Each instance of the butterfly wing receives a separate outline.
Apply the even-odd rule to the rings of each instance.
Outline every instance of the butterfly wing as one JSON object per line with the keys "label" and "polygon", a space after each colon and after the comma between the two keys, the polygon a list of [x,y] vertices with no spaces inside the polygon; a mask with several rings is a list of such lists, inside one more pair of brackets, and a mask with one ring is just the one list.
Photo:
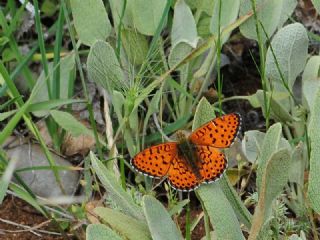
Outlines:
{"label": "butterfly wing", "polygon": [[173,160],[170,168],[168,174],[169,184],[176,190],[188,192],[193,190],[199,186],[199,180],[197,180],[196,176],[192,171],[186,164],[186,160],[181,157],[178,157],[178,154]]}
{"label": "butterfly wing", "polygon": [[199,161],[198,165],[200,174],[203,178],[202,181],[206,183],[210,183],[215,181],[220,178],[226,169],[227,167],[227,160],[224,154],[217,149],[211,146],[196,146],[196,151],[198,156],[201,161]]}
{"label": "butterfly wing", "polygon": [[146,149],[138,153],[135,157],[131,159],[131,164],[134,168],[134,169],[143,174],[152,177],[158,178],[162,177],[166,175],[172,163],[173,158],[177,155],[177,143],[173,142],[167,142],[169,143],[164,143],[153,146]]}
{"label": "butterfly wing", "polygon": [[210,146],[218,148],[224,148],[229,147],[237,136],[241,126],[241,116],[237,113],[232,113],[214,119],[195,130],[189,137],[189,140],[193,143],[197,145],[203,145]]}

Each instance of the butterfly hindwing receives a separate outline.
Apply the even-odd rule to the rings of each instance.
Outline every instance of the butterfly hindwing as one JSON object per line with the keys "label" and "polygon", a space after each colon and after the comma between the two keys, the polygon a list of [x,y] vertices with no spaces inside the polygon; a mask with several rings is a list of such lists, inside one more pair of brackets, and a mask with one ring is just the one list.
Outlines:
{"label": "butterfly hindwing", "polygon": [[237,113],[232,113],[214,119],[198,128],[189,136],[189,140],[193,143],[197,145],[203,145],[210,146],[218,148],[224,148],[229,147],[237,136],[240,129],[241,123],[241,116]]}
{"label": "butterfly hindwing", "polygon": [[198,187],[199,185],[199,179],[198,181],[195,175],[186,164],[186,160],[180,157],[176,156],[173,160],[170,168],[168,173],[168,177],[170,185],[177,190],[182,191],[187,191],[185,192],[191,191]]}
{"label": "butterfly hindwing", "polygon": [[227,161],[225,155],[217,149],[213,147],[209,146],[197,146],[196,149],[199,159],[200,160],[198,165],[200,174],[203,179],[202,180],[203,182],[208,183],[213,182],[220,178],[226,169],[227,167]]}
{"label": "butterfly hindwing", "polygon": [[138,171],[146,175],[157,178],[163,177],[167,174],[170,167],[172,163],[173,158],[177,155],[177,142],[167,142],[169,143],[164,143],[153,146],[146,149],[138,153],[135,157],[131,159],[131,165]]}

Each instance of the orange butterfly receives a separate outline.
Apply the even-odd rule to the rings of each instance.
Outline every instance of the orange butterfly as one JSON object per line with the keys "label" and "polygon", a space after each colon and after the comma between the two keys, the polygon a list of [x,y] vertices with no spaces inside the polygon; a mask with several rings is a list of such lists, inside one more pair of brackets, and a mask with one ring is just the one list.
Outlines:
{"label": "orange butterfly", "polygon": [[210,183],[215,181],[221,177],[227,167],[227,160],[224,154],[217,149],[230,147],[237,136],[241,126],[241,116],[237,113],[232,113],[214,119],[203,125],[194,131],[188,138],[181,132],[177,132],[178,142],[169,142],[160,144],[147,148],[136,155],[131,161],[131,165],[139,172],[150,177],[160,178],[168,175],[169,183],[175,190],[185,191],[191,191],[195,189],[202,183]]}

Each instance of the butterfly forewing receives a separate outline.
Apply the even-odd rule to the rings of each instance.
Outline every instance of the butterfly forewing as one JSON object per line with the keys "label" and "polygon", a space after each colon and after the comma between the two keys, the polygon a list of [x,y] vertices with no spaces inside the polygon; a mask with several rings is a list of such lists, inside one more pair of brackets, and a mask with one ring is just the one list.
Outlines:
{"label": "butterfly forewing", "polygon": [[159,178],[165,176],[168,172],[171,165],[173,159],[177,154],[177,142],[169,142],[150,147],[138,153],[135,157],[131,159],[131,165],[138,171],[144,174],[152,177]]}
{"label": "butterfly forewing", "polygon": [[218,148],[224,148],[229,147],[237,136],[240,129],[241,123],[241,116],[237,113],[228,114],[214,119],[195,130],[189,137],[189,140],[193,143],[197,145],[203,145],[210,146]]}
{"label": "butterfly forewing", "polygon": [[199,170],[200,173],[203,179],[201,180],[204,182],[209,183],[219,179],[226,169],[227,167],[227,161],[225,155],[215,148],[210,146],[197,146],[196,149],[198,156],[200,160],[198,164]]}
{"label": "butterfly forewing", "polygon": [[197,180],[196,176],[186,164],[186,160],[181,157],[176,156],[173,160],[170,168],[168,173],[168,177],[170,185],[174,188],[181,191],[191,191],[198,187],[199,185],[199,180]]}

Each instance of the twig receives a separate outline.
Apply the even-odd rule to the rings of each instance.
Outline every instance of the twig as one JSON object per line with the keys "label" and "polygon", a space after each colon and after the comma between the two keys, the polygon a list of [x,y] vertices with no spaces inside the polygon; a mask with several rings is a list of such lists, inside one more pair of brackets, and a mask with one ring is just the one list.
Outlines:
{"label": "twig", "polygon": [[[37,236],[41,237],[41,234],[37,233],[38,232],[46,234],[55,235],[61,235],[61,233],[44,230],[38,229],[46,225],[52,221],[50,220],[48,220],[37,225],[32,227],[25,225],[16,223],[9,220],[4,219],[0,218],[0,221],[10,225],[13,225],[18,227],[25,228],[24,230],[14,230],[0,229],[0,231],[4,232],[15,233],[30,232],[36,235]],[[72,236],[72,234],[69,235]]]}
{"label": "twig", "polygon": [[166,141],[172,141],[163,131],[161,128],[156,115],[154,112],[153,117],[153,119],[156,126],[156,127],[160,133]]}
{"label": "twig", "polygon": [[[61,216],[71,220],[75,220],[75,218],[73,216],[66,213],[60,211],[56,209],[46,206],[44,206],[44,208],[54,213],[61,215]],[[9,190],[7,190],[6,193],[18,198],[25,201],[24,199],[23,199],[13,192]]]}
{"label": "twig", "polygon": [[[108,98],[106,90],[103,90],[104,104],[104,111],[106,130],[106,135],[108,148],[110,149],[110,158],[114,158],[117,157],[118,153],[117,149],[114,143],[115,141],[113,135],[113,127],[112,122],[110,116],[110,112]],[[114,173],[117,179],[119,179],[120,175],[119,169],[117,163],[117,161],[112,161],[114,162],[113,167]]]}
{"label": "twig", "polygon": [[[32,230],[34,228],[32,227],[31,227],[21,224],[16,223],[9,220],[4,219],[0,218],[0,221],[7,224],[22,228],[27,229],[25,230],[20,230],[21,231],[28,231],[39,237],[41,237],[41,234],[39,234]],[[16,231],[12,230],[9,230],[1,229],[1,231],[8,232],[19,232],[19,230],[14,230]]]}

